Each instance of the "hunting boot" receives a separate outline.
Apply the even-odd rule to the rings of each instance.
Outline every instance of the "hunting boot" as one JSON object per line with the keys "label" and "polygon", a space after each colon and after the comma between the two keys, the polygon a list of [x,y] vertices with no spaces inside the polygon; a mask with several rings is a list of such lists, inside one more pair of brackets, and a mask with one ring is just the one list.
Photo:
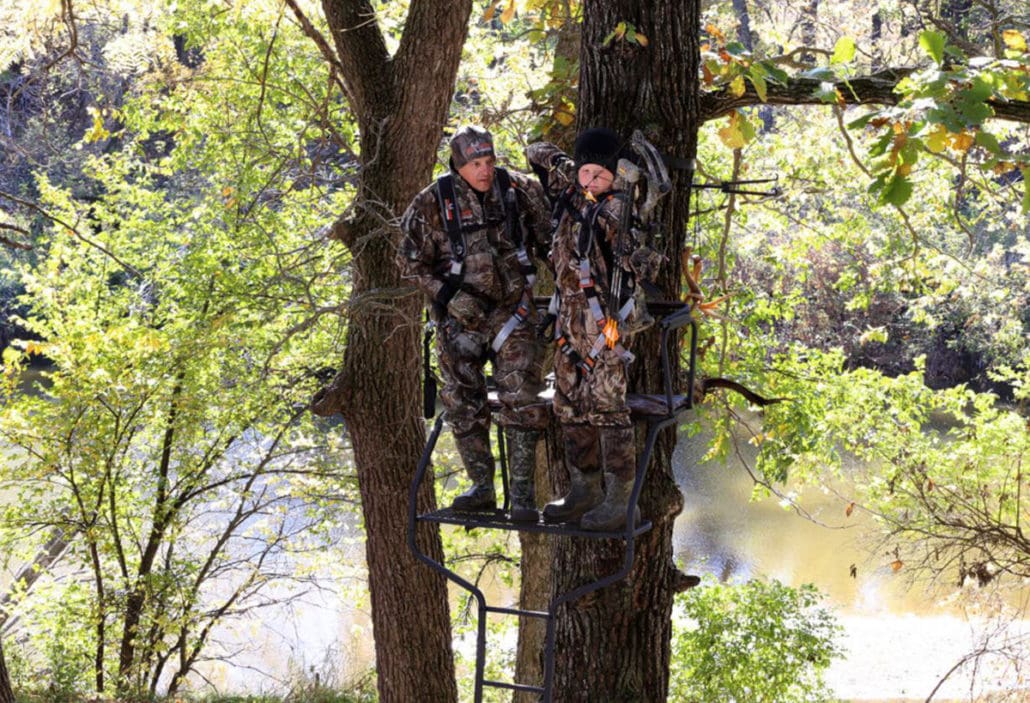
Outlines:
{"label": "hunting boot", "polygon": [[510,499],[510,519],[515,522],[537,522],[539,518],[535,503],[534,480],[536,461],[536,445],[540,435],[539,431],[512,427],[506,427],[506,433],[510,479],[509,495]]}
{"label": "hunting boot", "polygon": [[565,450],[571,486],[569,493],[561,499],[549,503],[544,507],[543,514],[546,522],[573,522],[600,503],[603,498],[601,483],[602,476],[598,462],[598,446],[596,429],[588,426],[567,426],[563,428]]}
{"label": "hunting boot", "polygon": [[494,461],[486,431],[474,432],[455,439],[456,444],[467,474],[473,485],[455,498],[451,506],[453,510],[465,512],[470,511],[483,511],[496,509],[496,496],[493,483],[494,471]]}
{"label": "hunting boot", "polygon": [[[609,532],[625,529],[629,501],[635,482],[634,439],[633,428],[606,428],[601,429],[601,442],[604,459],[604,476],[605,480],[604,499],[597,507],[582,516],[578,525],[585,530]],[[634,506],[634,526],[640,523],[640,507]]]}

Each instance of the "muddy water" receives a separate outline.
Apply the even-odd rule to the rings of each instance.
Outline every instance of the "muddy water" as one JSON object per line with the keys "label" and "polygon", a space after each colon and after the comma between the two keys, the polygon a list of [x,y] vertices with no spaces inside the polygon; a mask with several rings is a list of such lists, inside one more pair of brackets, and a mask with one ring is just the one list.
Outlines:
{"label": "muddy water", "polygon": [[[791,585],[814,584],[823,592],[845,630],[846,658],[832,665],[828,679],[841,700],[869,702],[924,701],[954,664],[971,651],[994,623],[966,617],[951,587],[932,590],[909,582],[907,573],[891,569],[892,556],[872,540],[876,532],[866,516],[857,511],[847,518],[844,502],[831,491],[809,489],[799,493],[798,502],[814,519],[807,519],[773,499],[750,502],[752,482],[742,463],[701,463],[706,438],[682,436],[673,463],[686,504],[676,523],[674,541],[676,556],[686,571],[733,582],[755,577],[774,578]],[[365,582],[363,544],[354,540],[330,560],[297,566],[310,567],[336,585],[336,592],[312,592],[286,607],[271,608],[218,634],[218,642],[235,655],[234,663],[213,662],[204,667],[206,679],[220,691],[282,692],[314,680],[342,683],[363,675],[373,663],[372,634]],[[982,692],[1012,686],[1019,673],[988,661],[975,686],[965,670],[952,675],[936,694],[935,702],[975,700]],[[1008,630],[1030,638],[1030,621],[1006,622]],[[745,462],[753,449],[745,443],[741,446]],[[1030,585],[1021,596],[1030,602]],[[511,592],[498,583],[497,590]]]}
{"label": "muddy water", "polygon": [[[998,628],[998,623],[966,615],[953,583],[934,587],[912,583],[904,568],[896,572],[890,567],[895,557],[875,541],[875,528],[868,517],[858,511],[846,516],[845,486],[837,486],[832,490],[806,489],[795,498],[809,519],[776,498],[750,502],[753,483],[741,461],[701,463],[705,438],[681,438],[674,461],[677,480],[685,497],[685,509],[676,522],[674,548],[686,571],[734,582],[760,576],[792,585],[812,583],[823,592],[845,630],[846,658],[832,665],[828,678],[838,697],[854,701],[924,701],[956,663],[978,647],[983,637]],[[967,668],[951,674],[932,700],[977,700],[970,697],[1015,686],[1020,674],[1004,661],[983,660],[981,675],[974,684]],[[1030,620],[1003,623],[1010,634],[1030,637]],[[1029,585],[1010,598],[1010,606],[1030,601]],[[753,448],[745,443],[740,451],[745,462],[753,459]]]}

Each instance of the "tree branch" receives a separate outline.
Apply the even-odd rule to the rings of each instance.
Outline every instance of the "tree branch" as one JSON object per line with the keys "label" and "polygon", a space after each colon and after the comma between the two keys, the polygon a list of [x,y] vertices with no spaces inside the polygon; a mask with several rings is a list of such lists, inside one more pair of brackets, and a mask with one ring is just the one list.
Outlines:
{"label": "tree branch", "polygon": [[[808,78],[792,78],[786,85],[768,84],[767,100],[762,101],[752,85],[748,83],[742,96],[734,96],[726,89],[702,94],[699,113],[702,122],[710,121],[727,115],[739,108],[763,104],[776,105],[827,105],[816,93],[824,90],[824,81]],[[899,97],[894,91],[899,81],[913,71],[912,67],[887,70],[870,75],[832,83],[839,93],[844,103],[850,105],[871,104],[896,105]],[[990,102],[996,118],[1030,124],[1030,101]]]}
{"label": "tree branch", "polygon": [[142,273],[129,264],[123,261],[116,255],[102,245],[86,237],[72,225],[49,213],[38,205],[7,192],[0,191],[0,198],[9,200],[28,209],[65,228],[67,232],[84,243],[98,250],[110,258],[125,270],[139,280],[143,279]]}
{"label": "tree branch", "polygon": [[[456,34],[460,35],[459,45],[464,45],[468,30],[468,18],[471,11],[471,3],[467,0],[459,2],[452,0],[436,1],[430,2],[412,2],[409,11],[400,45],[396,54],[397,72],[405,85],[432,84],[432,78],[441,68],[434,62],[424,60],[424,37],[452,37]],[[457,28],[453,23],[459,23]]]}
{"label": "tree branch", "polygon": [[[0,245],[6,246],[15,249],[26,251],[33,249],[32,245],[15,241],[3,235],[0,235]],[[16,232],[28,236],[30,235],[29,231],[25,229],[12,224],[4,223],[0,222],[0,229],[4,229]]]}
{"label": "tree branch", "polygon": [[330,26],[335,28],[333,38],[342,74],[347,77],[348,93],[352,109],[358,117],[360,125],[364,128],[373,106],[380,103],[382,94],[392,88],[392,82],[389,78],[391,58],[376,20],[375,12],[368,0],[323,0],[323,9]]}
{"label": "tree branch", "polygon": [[294,0],[285,0],[286,4],[290,7],[298,21],[305,35],[311,39],[322,54],[330,68],[332,79],[337,83],[348,100],[352,102],[352,94],[344,78],[342,64],[328,41],[306,16]]}

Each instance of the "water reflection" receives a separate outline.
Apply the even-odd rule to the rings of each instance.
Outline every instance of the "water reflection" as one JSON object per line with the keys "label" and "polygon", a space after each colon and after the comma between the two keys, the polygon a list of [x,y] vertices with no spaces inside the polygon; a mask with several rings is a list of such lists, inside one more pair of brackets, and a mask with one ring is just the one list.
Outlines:
{"label": "water reflection", "polygon": [[[832,665],[827,678],[837,695],[848,701],[924,701],[950,669],[968,653],[981,647],[985,636],[999,624],[988,619],[966,618],[962,598],[956,598],[952,584],[914,585],[908,573],[890,568],[895,557],[876,541],[877,530],[869,516],[857,510],[847,517],[843,490],[805,489],[795,499],[813,519],[807,519],[774,498],[750,502],[753,483],[740,459],[725,463],[700,461],[708,444],[705,434],[689,438],[682,434],[674,458],[674,472],[686,504],[674,527],[674,555],[688,573],[712,575],[722,581],[739,582],[755,577],[774,579],[795,587],[810,582],[823,592],[845,630],[845,659]],[[967,668],[952,675],[934,698],[935,702],[977,700],[982,693],[1015,686],[1019,677],[1004,659],[982,660],[975,685]],[[1030,620],[1004,621],[1008,635],[1030,638]],[[741,448],[742,461],[753,461],[756,449],[745,442]],[[1030,586],[1011,599],[1010,606],[1030,598]]]}

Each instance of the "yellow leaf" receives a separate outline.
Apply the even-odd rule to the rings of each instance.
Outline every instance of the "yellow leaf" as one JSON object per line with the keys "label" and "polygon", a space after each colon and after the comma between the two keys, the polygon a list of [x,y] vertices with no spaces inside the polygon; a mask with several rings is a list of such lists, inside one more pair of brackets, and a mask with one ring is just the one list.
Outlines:
{"label": "yellow leaf", "polygon": [[943,152],[947,147],[947,130],[942,126],[938,125],[926,139],[926,145],[928,150],[932,153],[938,154]]}
{"label": "yellow leaf", "polygon": [[746,142],[744,135],[740,127],[739,116],[737,112],[731,115],[729,125],[718,130],[718,135],[725,146],[731,149],[743,148]]}
{"label": "yellow leaf", "polygon": [[225,186],[221,192],[222,197],[228,197],[234,192],[234,188],[231,186]]}
{"label": "yellow leaf", "polygon": [[496,13],[497,7],[496,3],[491,3],[487,8],[482,17],[481,21],[485,23],[489,23],[493,18]]}
{"label": "yellow leaf", "polygon": [[45,349],[44,345],[32,341],[28,341],[25,346],[25,354],[40,354],[44,353]]}
{"label": "yellow leaf", "polygon": [[708,24],[705,28],[706,32],[713,37],[718,41],[723,44],[726,42],[725,36],[718,27],[713,24]]}
{"label": "yellow leaf", "polygon": [[1018,30],[1012,29],[1007,29],[1002,31],[1003,40],[1008,48],[1015,51],[1024,52],[1028,51],[1028,46],[1026,40]]}
{"label": "yellow leaf", "polygon": [[746,89],[745,82],[743,75],[737,75],[731,82],[729,86],[730,93],[735,97],[740,97],[744,94]]}
{"label": "yellow leaf", "polygon": [[951,137],[951,146],[958,151],[966,153],[973,144],[975,140],[974,135],[964,131]]}
{"label": "yellow leaf", "polygon": [[510,0],[508,5],[502,13],[500,19],[503,24],[507,24],[513,19],[515,12],[515,0]]}
{"label": "yellow leaf", "polygon": [[571,125],[574,120],[574,115],[565,110],[560,109],[554,112],[554,119],[561,125],[566,127]]}
{"label": "yellow leaf", "polygon": [[621,40],[625,35],[627,30],[627,26],[625,21],[619,22],[614,31],[616,38]]}
{"label": "yellow leaf", "polygon": [[731,294],[727,294],[719,297],[713,300],[701,303],[697,306],[704,311],[709,311],[714,309],[731,297]]}
{"label": "yellow leaf", "polygon": [[636,34],[636,40],[638,44],[644,47],[648,46],[649,42],[646,36],[638,32]]}

